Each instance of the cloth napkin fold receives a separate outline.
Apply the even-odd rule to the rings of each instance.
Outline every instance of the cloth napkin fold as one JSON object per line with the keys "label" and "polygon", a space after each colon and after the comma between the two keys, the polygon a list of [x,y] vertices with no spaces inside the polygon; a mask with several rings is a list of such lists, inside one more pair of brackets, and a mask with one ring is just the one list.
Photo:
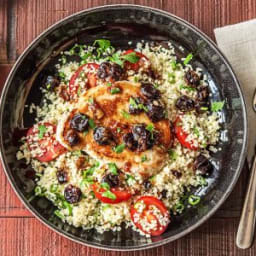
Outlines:
{"label": "cloth napkin fold", "polygon": [[253,155],[256,142],[256,114],[252,108],[252,103],[254,92],[256,88],[256,19],[248,21],[215,29],[214,31],[217,43],[219,47],[226,56],[231,64],[234,70],[241,85],[243,94],[245,98],[248,116],[249,135],[248,154],[248,160],[251,161]]}

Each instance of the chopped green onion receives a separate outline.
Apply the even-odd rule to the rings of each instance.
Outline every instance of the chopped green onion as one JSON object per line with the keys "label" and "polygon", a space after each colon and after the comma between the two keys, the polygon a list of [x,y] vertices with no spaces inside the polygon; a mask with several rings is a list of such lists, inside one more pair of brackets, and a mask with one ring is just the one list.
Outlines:
{"label": "chopped green onion", "polygon": [[108,166],[109,169],[112,174],[117,175],[118,175],[117,168],[116,164],[114,163],[109,163]]}
{"label": "chopped green onion", "polygon": [[113,85],[109,82],[105,85],[107,85],[107,87],[111,87]]}
{"label": "chopped green onion", "polygon": [[191,205],[193,205],[193,206],[198,204],[200,201],[200,197],[195,195],[190,195],[188,199],[188,203]]}
{"label": "chopped green onion", "polygon": [[44,196],[44,192],[47,190],[45,189],[40,186],[36,186],[34,190],[36,196]]}
{"label": "chopped green onion", "polygon": [[196,91],[196,89],[192,87],[181,85],[180,84],[180,89],[184,89],[188,91]]}
{"label": "chopped green onion", "polygon": [[170,149],[168,151],[170,159],[174,161],[176,160],[178,155],[177,154],[174,150]]}
{"label": "chopped green onion", "polygon": [[200,134],[198,129],[195,125],[193,128],[193,132],[198,138],[200,135]]}
{"label": "chopped green onion", "polygon": [[55,210],[54,213],[56,216],[63,220],[65,218],[63,214],[58,210]]}
{"label": "chopped green onion", "polygon": [[175,70],[177,66],[176,61],[172,61],[171,64],[172,69]]}
{"label": "chopped green onion", "polygon": [[51,184],[50,188],[50,192],[53,193],[57,192],[58,188],[58,185],[56,184]]}
{"label": "chopped green onion", "polygon": [[113,151],[116,153],[122,153],[125,148],[125,144],[121,144],[113,148]]}
{"label": "chopped green onion", "polygon": [[186,65],[192,60],[193,56],[193,54],[191,53],[190,54],[189,53],[183,62],[185,66]]}
{"label": "chopped green onion", "polygon": [[94,119],[89,119],[88,124],[89,122],[89,127],[92,129],[94,129],[96,126],[93,120]]}
{"label": "chopped green onion", "polygon": [[201,107],[200,109],[204,111],[207,111],[208,109],[208,107]]}
{"label": "chopped green onion", "polygon": [[146,155],[143,155],[141,158],[141,162],[145,162],[149,160],[148,159]]}
{"label": "chopped green onion", "polygon": [[126,181],[128,185],[131,185],[131,182],[134,181],[135,181],[135,180],[134,176],[130,175],[131,174],[126,174]]}
{"label": "chopped green onion", "polygon": [[110,90],[111,94],[116,94],[120,92],[121,91],[120,88],[113,88]]}
{"label": "chopped green onion", "polygon": [[185,207],[183,203],[182,202],[178,202],[174,207],[174,211],[180,213],[182,213]]}
{"label": "chopped green onion", "polygon": [[89,98],[88,101],[90,104],[94,104],[94,99],[93,98]]}
{"label": "chopped green onion", "polygon": [[208,184],[208,183],[204,177],[200,176],[198,176],[199,178],[199,182],[200,186],[207,186]]}
{"label": "chopped green onion", "polygon": [[216,112],[220,110],[224,107],[225,102],[223,101],[219,102],[212,102],[211,106],[211,110],[212,112]]}
{"label": "chopped green onion", "polygon": [[110,191],[108,190],[102,193],[103,198],[104,197],[106,197],[110,199],[115,200],[116,199],[116,195]]}
{"label": "chopped green onion", "polygon": [[129,119],[130,118],[130,114],[128,113],[124,110],[122,110],[121,113],[122,114],[124,118]]}
{"label": "chopped green onion", "polygon": [[70,216],[72,215],[73,208],[71,204],[70,204],[66,201],[64,201],[63,204],[64,208],[67,208],[69,213],[69,217]]}
{"label": "chopped green onion", "polygon": [[39,133],[38,137],[41,139],[42,139],[47,130],[47,127],[44,125],[39,125],[38,127]]}

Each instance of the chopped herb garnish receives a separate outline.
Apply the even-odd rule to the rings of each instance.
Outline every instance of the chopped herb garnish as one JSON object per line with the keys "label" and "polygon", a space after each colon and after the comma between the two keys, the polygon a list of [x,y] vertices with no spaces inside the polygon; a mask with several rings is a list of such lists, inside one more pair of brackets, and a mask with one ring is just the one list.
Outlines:
{"label": "chopped herb garnish", "polygon": [[63,72],[59,72],[59,76],[61,79],[61,80],[65,81],[66,79],[66,74]]}
{"label": "chopped herb garnish", "polygon": [[184,209],[185,208],[183,203],[182,202],[178,202],[174,207],[174,211],[180,213],[182,213]]}
{"label": "chopped herb garnish", "polygon": [[63,202],[63,206],[66,210],[67,207],[69,214],[70,217],[72,214],[73,208],[71,204],[70,204],[66,201]]}
{"label": "chopped herb garnish", "polygon": [[141,158],[141,162],[145,162],[149,160],[148,159],[146,155],[143,155]]}
{"label": "chopped herb garnish", "polygon": [[180,89],[184,89],[190,91],[196,91],[196,89],[192,87],[181,85],[180,84]]}
{"label": "chopped herb garnish", "polygon": [[205,178],[201,176],[198,176],[199,185],[202,186],[207,186],[208,184]]}
{"label": "chopped herb garnish", "polygon": [[114,88],[113,88],[110,90],[111,94],[116,94],[120,92],[120,88],[116,88],[118,87]]}
{"label": "chopped herb garnish", "polygon": [[177,154],[174,150],[170,149],[169,151],[168,149],[169,156],[171,160],[175,161],[177,158]]}
{"label": "chopped herb garnish", "polygon": [[110,172],[115,175],[118,175],[117,168],[116,164],[114,163],[109,163],[108,166]]}
{"label": "chopped herb garnish", "polygon": [[154,129],[154,125],[152,124],[148,124],[146,127],[146,129],[152,133]]}
{"label": "chopped herb garnish", "polygon": [[46,189],[41,187],[42,186],[36,186],[34,190],[36,196],[44,196],[44,191],[45,193]]}
{"label": "chopped herb garnish", "polygon": [[128,185],[132,185],[130,184],[132,181],[136,181],[135,180],[134,176],[130,175],[131,174],[126,174],[126,183],[127,181]]}
{"label": "chopped herb garnish", "polygon": [[200,136],[198,128],[195,126],[193,128],[193,132],[198,138]]}
{"label": "chopped herb garnish", "polygon": [[93,98],[89,98],[88,101],[90,104],[94,104],[94,99]]}
{"label": "chopped herb garnish", "polygon": [[93,44],[94,45],[96,45],[96,43],[103,52],[107,50],[109,47],[110,49],[111,43],[109,40],[103,39],[97,39],[99,40],[95,40]]}
{"label": "chopped herb garnish", "polygon": [[104,182],[100,184],[100,187],[105,188],[103,189],[109,190],[110,188],[109,184],[105,182]]}
{"label": "chopped herb garnish", "polygon": [[112,85],[109,81],[106,85],[109,87],[113,86]]}
{"label": "chopped herb garnish", "polygon": [[193,56],[193,54],[191,53],[190,54],[189,53],[183,62],[185,66],[186,65],[192,60]]}
{"label": "chopped herb garnish", "polygon": [[67,63],[67,59],[65,55],[62,55],[61,59],[62,65],[65,65]]}
{"label": "chopped herb garnish", "polygon": [[204,111],[207,111],[208,109],[208,107],[201,107],[200,109]]}
{"label": "chopped herb garnish", "polygon": [[224,107],[225,102],[223,101],[219,102],[212,102],[211,105],[211,110],[212,112],[216,112],[220,110]]}
{"label": "chopped herb garnish", "polygon": [[135,52],[131,52],[131,53],[124,55],[123,54],[120,58],[127,61],[131,63],[135,63],[140,59],[139,55],[138,57]]}
{"label": "chopped herb garnish", "polygon": [[171,64],[172,69],[175,70],[177,65],[176,62],[177,61],[172,61]]}
{"label": "chopped herb garnish", "polygon": [[121,132],[121,128],[119,127],[116,129],[118,134],[119,133]]}
{"label": "chopped herb garnish", "polygon": [[93,120],[94,119],[89,119],[88,124],[89,122],[89,127],[92,129],[94,129],[96,126]]}
{"label": "chopped herb garnish", "polygon": [[191,205],[197,205],[200,201],[200,197],[195,195],[190,195],[188,199],[188,203]]}
{"label": "chopped herb garnish", "polygon": [[116,195],[110,191],[108,190],[102,193],[103,198],[104,197],[106,197],[110,199],[115,200],[116,199]]}
{"label": "chopped herb garnish", "polygon": [[175,83],[176,79],[175,81],[175,74],[171,73],[168,73],[169,82],[171,83]]}
{"label": "chopped herb garnish", "polygon": [[64,219],[64,215],[58,210],[55,210],[54,213],[56,216],[63,220]]}
{"label": "chopped herb garnish", "polygon": [[56,184],[51,184],[50,188],[50,192],[53,193],[57,192],[58,188],[58,185]]}
{"label": "chopped herb garnish", "polygon": [[109,56],[109,60],[123,67],[123,62],[120,58],[120,53],[114,53],[110,58]]}
{"label": "chopped herb garnish", "polygon": [[39,134],[38,136],[41,140],[43,138],[45,133],[46,133],[47,129],[48,128],[44,125],[40,125],[38,126]]}
{"label": "chopped herb garnish", "polygon": [[104,211],[109,208],[112,207],[108,204],[102,204],[102,210]]}
{"label": "chopped herb garnish", "polygon": [[51,88],[51,84],[47,84],[46,87],[48,90]]}
{"label": "chopped herb garnish", "polygon": [[125,144],[121,144],[115,147],[113,147],[113,151],[116,153],[122,153],[125,148]]}
{"label": "chopped herb garnish", "polygon": [[122,110],[121,113],[122,114],[124,118],[129,119],[130,118],[130,114],[128,113],[124,110]]}

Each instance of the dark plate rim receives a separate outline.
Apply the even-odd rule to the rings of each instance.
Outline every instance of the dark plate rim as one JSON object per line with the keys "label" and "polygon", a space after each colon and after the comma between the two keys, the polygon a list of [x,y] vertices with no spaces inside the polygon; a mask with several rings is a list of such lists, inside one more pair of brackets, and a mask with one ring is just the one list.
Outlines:
{"label": "dark plate rim", "polygon": [[0,100],[0,125],[2,129],[4,104],[8,90],[14,75],[18,67],[29,52],[31,47],[41,40],[41,37],[48,34],[57,27],[77,16],[87,13],[93,13],[94,11],[112,9],[123,9],[128,8],[140,10],[146,10],[164,15],[176,19],[176,21],[190,28],[194,32],[200,35],[208,44],[212,46],[222,59],[234,79],[242,104],[242,109],[244,117],[243,127],[245,128],[243,136],[243,144],[238,166],[232,180],[221,198],[208,214],[204,216],[197,222],[182,232],[176,235],[154,243],[136,246],[125,246],[125,248],[120,247],[103,245],[95,243],[87,242],[64,231],[56,227],[38,213],[30,204],[24,196],[19,190],[12,176],[4,155],[3,138],[3,133],[0,134],[0,159],[3,164],[3,168],[10,184],[18,197],[26,207],[36,218],[50,229],[71,240],[80,244],[99,249],[122,251],[133,251],[152,248],[163,245],[180,238],[186,235],[201,225],[214,214],[217,210],[224,202],[230,194],[234,187],[240,175],[243,165],[245,161],[248,143],[248,126],[246,106],[239,82],[230,64],[225,56],[217,46],[214,41],[196,27],[185,20],[168,12],[159,9],[141,5],[125,4],[114,4],[112,5],[107,5],[90,8],[75,13],[57,22],[49,27],[40,34],[30,43],[19,57],[12,68],[5,82]]}

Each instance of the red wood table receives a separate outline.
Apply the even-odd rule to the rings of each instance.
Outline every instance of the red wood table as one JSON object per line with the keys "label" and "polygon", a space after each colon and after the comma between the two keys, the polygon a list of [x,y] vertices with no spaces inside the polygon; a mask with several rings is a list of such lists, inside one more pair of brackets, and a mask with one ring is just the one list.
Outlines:
{"label": "red wood table", "polygon": [[[244,169],[236,187],[229,198],[213,217],[192,233],[179,240],[161,247],[139,252],[110,252],[89,248],[72,242],[48,229],[31,215],[17,198],[10,186],[0,165],[0,256],[43,256],[54,255],[58,256],[71,255],[85,255],[89,256],[104,255],[118,255],[163,256],[176,255],[180,256],[193,255],[216,255],[256,255],[256,242],[250,250],[243,251],[236,248],[235,239],[239,217],[248,177],[248,172]],[[198,27],[214,40],[213,28],[235,23],[254,18],[256,14],[256,0],[250,0],[143,0],[126,0],[122,1],[108,0],[0,0],[0,88],[2,88],[11,66],[27,45],[42,31],[57,21],[73,13],[87,8],[105,4],[126,3],[147,5],[165,10],[183,18]]]}

